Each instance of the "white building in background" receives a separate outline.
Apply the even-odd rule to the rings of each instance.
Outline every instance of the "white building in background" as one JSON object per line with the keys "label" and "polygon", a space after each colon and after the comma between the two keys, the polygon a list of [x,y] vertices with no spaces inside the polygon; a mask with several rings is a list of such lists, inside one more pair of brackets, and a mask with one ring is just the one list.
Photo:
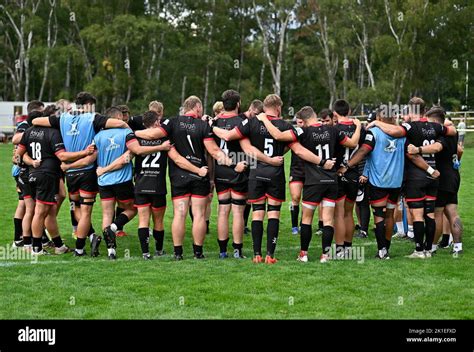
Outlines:
{"label": "white building in background", "polygon": [[[19,101],[15,102],[0,102],[0,132],[7,133],[13,133],[16,125],[16,116],[27,115],[27,108],[28,102]],[[44,102],[45,106],[52,104],[48,102]]]}

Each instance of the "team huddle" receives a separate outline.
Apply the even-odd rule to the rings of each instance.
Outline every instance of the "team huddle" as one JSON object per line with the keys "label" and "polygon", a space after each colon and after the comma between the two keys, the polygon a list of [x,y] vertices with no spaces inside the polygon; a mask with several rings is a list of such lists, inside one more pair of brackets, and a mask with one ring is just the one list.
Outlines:
{"label": "team huddle", "polygon": [[[337,100],[330,109],[325,109],[318,114],[308,105],[296,113],[295,125],[281,118],[283,102],[276,94],[269,94],[262,102],[254,99],[247,111],[242,112],[240,93],[228,89],[214,107],[214,117],[204,116],[202,102],[197,96],[190,96],[185,100],[178,116],[165,120],[163,104],[156,101],[150,102],[148,111],[138,116],[131,116],[126,105],[111,107],[103,114],[95,113],[96,97],[84,91],[77,95],[74,104],[64,100],[47,107],[37,100],[28,104],[28,119],[18,125],[14,138],[13,175],[16,179],[19,202],[14,218],[15,234],[13,245],[37,255],[49,254],[44,248],[53,247],[55,254],[73,253],[77,257],[86,256],[86,241],[90,241],[90,255],[97,258],[103,240],[110,259],[117,259],[117,237],[123,235],[123,227],[138,214],[138,237],[144,260],[152,259],[149,239],[154,238],[154,256],[163,256],[164,230],[168,173],[173,209],[171,231],[174,259],[182,260],[187,215],[191,214],[194,259],[204,259],[203,245],[209,229],[210,202],[215,189],[218,202],[217,238],[220,258],[227,258],[229,234],[232,238],[233,257],[244,259],[243,244],[250,212],[254,263],[277,263],[275,255],[280,228],[280,211],[286,197],[284,154],[291,149],[290,180],[292,233],[300,236],[301,246],[297,261],[308,262],[308,253],[313,234],[313,223],[316,210],[319,214],[318,230],[322,243],[321,263],[350,256],[355,228],[354,209],[360,222],[358,237],[367,237],[371,206],[373,212],[378,259],[388,259],[395,223],[399,237],[412,237],[416,248],[409,258],[429,259],[437,248],[439,238],[443,235],[440,246],[447,247],[446,236],[453,235],[453,253],[462,253],[462,224],[457,211],[457,195],[460,184],[459,168],[462,151],[457,142],[457,132],[441,107],[426,109],[423,99],[413,97],[402,114],[403,123],[397,123],[399,117],[381,106],[366,126],[351,116],[350,105],[344,100]],[[62,242],[57,222],[57,214],[67,194],[76,243],[73,251]],[[101,232],[97,234],[92,224],[92,213],[97,194],[101,198],[102,216]],[[408,208],[408,236],[401,225],[399,206],[403,202]],[[262,250],[265,216],[267,220],[266,252]]]}

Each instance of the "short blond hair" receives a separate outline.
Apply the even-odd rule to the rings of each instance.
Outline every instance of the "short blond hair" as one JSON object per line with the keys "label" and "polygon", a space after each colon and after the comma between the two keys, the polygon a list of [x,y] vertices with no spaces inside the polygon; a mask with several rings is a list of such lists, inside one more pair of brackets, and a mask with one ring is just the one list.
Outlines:
{"label": "short blond hair", "polygon": [[195,108],[198,104],[201,105],[202,105],[202,103],[199,97],[192,95],[194,96],[190,96],[184,101],[183,106],[184,112],[186,112],[190,111]]}
{"label": "short blond hair", "polygon": [[149,111],[153,111],[161,115],[163,114],[164,107],[162,103],[158,101],[154,100],[149,103],[148,108]]}
{"label": "short blond hair", "polygon": [[267,108],[275,108],[282,107],[283,105],[283,103],[281,99],[278,95],[274,94],[271,94],[267,95],[263,102],[264,107]]}
{"label": "short blond hair", "polygon": [[214,115],[218,115],[219,114],[224,110],[224,106],[222,101],[218,101],[213,105],[213,109]]}

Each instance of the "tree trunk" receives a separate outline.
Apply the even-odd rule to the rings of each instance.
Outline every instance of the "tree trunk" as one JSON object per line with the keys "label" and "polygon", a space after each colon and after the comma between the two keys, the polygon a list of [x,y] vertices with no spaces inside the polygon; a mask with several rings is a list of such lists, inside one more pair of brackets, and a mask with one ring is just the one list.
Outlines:
{"label": "tree trunk", "polygon": [[38,100],[42,100],[45,87],[49,71],[49,64],[50,54],[51,48],[56,45],[57,35],[57,23],[55,23],[54,28],[54,40],[51,39],[51,23],[52,19],[55,9],[56,4],[55,0],[50,1],[51,9],[49,15],[48,21],[47,40],[47,50],[45,55],[43,71],[43,78],[39,94]]}
{"label": "tree trunk", "polygon": [[186,96],[185,98],[186,90],[186,86],[187,76],[184,76],[183,79],[182,83],[181,96],[181,105],[182,107],[184,103]]}

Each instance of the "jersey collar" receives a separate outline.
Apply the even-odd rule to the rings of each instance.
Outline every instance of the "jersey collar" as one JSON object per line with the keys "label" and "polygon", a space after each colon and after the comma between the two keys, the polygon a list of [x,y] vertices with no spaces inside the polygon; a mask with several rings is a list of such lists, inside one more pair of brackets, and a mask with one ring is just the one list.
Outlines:
{"label": "jersey collar", "polygon": [[428,122],[428,119],[425,117],[421,118],[417,121],[424,122]]}
{"label": "jersey collar", "polygon": [[197,114],[195,113],[190,112],[190,113],[183,114],[183,116],[197,118],[195,119],[199,118]]}
{"label": "jersey collar", "polygon": [[345,125],[352,125],[354,124],[352,120],[347,120],[349,121],[338,121],[338,124]]}
{"label": "jersey collar", "polygon": [[239,116],[234,113],[223,113],[219,115],[218,114],[218,118],[231,118]]}
{"label": "jersey collar", "polygon": [[314,123],[316,124],[311,124],[310,127],[318,127],[322,126],[322,123]]}
{"label": "jersey collar", "polygon": [[267,118],[270,120],[278,120],[282,118],[280,117],[279,117],[272,115],[266,114]]}

